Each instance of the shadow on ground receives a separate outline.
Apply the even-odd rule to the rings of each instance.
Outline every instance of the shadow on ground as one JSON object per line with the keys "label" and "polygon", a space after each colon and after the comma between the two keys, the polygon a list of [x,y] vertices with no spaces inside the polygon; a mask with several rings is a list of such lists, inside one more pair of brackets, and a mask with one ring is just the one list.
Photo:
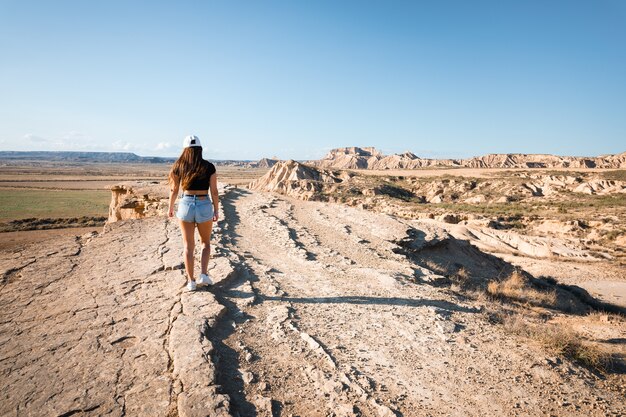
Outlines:
{"label": "shadow on ground", "polygon": [[[406,256],[409,261],[415,265],[414,274],[417,282],[439,287],[448,287],[456,283],[462,290],[485,291],[489,283],[504,281],[514,273],[519,273],[525,277],[529,288],[545,293],[550,292],[556,295],[553,303],[537,302],[539,306],[572,314],[582,315],[594,310],[626,315],[626,309],[613,304],[604,302],[592,296],[584,289],[578,286],[561,284],[553,277],[535,277],[498,257],[482,251],[467,241],[448,236],[438,239],[427,239],[426,234],[421,230],[410,228],[404,238],[393,242],[398,245],[394,252]],[[439,277],[425,280],[424,269],[435,272]]]}

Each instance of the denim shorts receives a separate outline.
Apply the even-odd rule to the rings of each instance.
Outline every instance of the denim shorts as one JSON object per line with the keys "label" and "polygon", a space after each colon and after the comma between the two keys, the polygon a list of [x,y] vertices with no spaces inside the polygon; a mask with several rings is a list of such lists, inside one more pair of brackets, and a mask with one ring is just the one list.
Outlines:
{"label": "denim shorts", "polygon": [[[211,199],[206,195],[195,196],[191,195],[184,195],[179,200],[176,215],[177,218],[185,222],[200,223],[212,220],[214,214],[213,205]],[[201,199],[197,197],[203,197]]]}

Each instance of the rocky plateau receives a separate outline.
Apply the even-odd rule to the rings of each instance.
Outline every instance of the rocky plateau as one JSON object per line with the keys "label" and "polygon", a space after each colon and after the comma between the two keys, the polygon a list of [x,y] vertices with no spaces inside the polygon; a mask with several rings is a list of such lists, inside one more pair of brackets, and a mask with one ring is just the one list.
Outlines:
{"label": "rocky plateau", "polygon": [[[509,182],[435,179],[436,186],[408,178],[376,181],[351,172],[318,168],[291,161],[276,163],[269,172],[246,189],[221,185],[221,214],[214,231],[210,269],[215,285],[187,293],[182,266],[182,240],[176,220],[165,217],[167,190],[163,182],[126,183],[113,187],[109,219],[102,232],[27,245],[0,252],[0,372],[3,388],[0,404],[1,416],[381,416],[553,415],[558,416],[626,415],[626,346],[625,298],[614,297],[626,286],[615,252],[605,248],[596,254],[578,234],[587,224],[569,223],[570,240],[548,233],[561,227],[542,220],[547,235],[536,235],[488,223],[488,218],[469,218],[450,209],[435,215],[408,215],[411,205],[434,206],[436,198],[465,201],[480,194],[488,201],[497,201],[504,193],[518,200],[553,199],[562,194],[600,198],[623,194],[624,184],[616,180],[519,174]],[[546,348],[545,343],[510,328],[512,316],[528,321],[530,328],[571,328],[585,352],[606,351],[612,361],[593,367],[591,361]],[[510,282],[516,276],[527,299],[488,292]],[[610,292],[596,292],[599,281],[613,285]]]}
{"label": "rocky plateau", "polygon": [[523,154],[519,153],[505,154],[491,154],[464,159],[443,159],[421,158],[409,151],[400,154],[386,155],[372,147],[345,147],[330,150],[321,160],[309,161],[309,164],[323,168],[338,169],[364,169],[385,170],[414,169],[427,167],[508,168],[598,168],[626,168],[626,152],[618,154],[593,157],[583,157],[561,156],[546,154]]}

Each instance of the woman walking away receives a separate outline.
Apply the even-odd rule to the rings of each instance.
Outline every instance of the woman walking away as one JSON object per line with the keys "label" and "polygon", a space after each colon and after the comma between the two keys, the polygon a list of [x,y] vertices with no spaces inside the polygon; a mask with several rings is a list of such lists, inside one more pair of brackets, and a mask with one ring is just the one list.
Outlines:
{"label": "woman walking away", "polygon": [[[210,240],[213,224],[218,218],[218,210],[219,206],[216,171],[215,166],[202,158],[202,147],[198,136],[186,136],[183,143],[183,150],[180,156],[174,164],[169,174],[170,191],[169,198],[169,217],[174,217],[174,206],[181,186],[183,191],[183,195],[179,202],[176,216],[179,220],[184,244],[185,266],[188,279],[187,289],[191,291],[196,290],[196,284],[211,285],[212,281],[207,272],[210,255]],[[195,227],[198,228],[202,247],[201,254],[201,272],[198,282],[194,278]]]}

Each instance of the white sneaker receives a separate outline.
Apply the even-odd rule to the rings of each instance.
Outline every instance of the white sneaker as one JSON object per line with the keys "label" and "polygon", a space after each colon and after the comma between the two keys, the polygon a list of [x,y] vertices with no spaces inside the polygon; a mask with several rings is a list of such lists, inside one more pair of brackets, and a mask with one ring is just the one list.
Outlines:
{"label": "white sneaker", "polygon": [[209,275],[207,274],[200,274],[199,281],[198,279],[198,284],[207,285],[212,285],[213,283]]}
{"label": "white sneaker", "polygon": [[189,291],[195,291],[197,287],[197,285],[195,281],[189,281],[187,285],[188,292]]}

